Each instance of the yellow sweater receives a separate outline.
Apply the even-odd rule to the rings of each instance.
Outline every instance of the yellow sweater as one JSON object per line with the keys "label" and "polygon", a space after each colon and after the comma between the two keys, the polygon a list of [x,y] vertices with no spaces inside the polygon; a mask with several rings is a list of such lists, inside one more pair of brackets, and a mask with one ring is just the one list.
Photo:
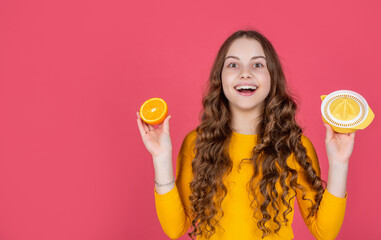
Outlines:
{"label": "yellow sweater", "polygon": [[[227,239],[231,240],[236,239],[244,240],[249,239],[262,239],[262,231],[257,227],[257,223],[253,219],[253,211],[250,207],[251,199],[246,188],[246,184],[250,179],[253,174],[253,166],[249,163],[242,163],[240,171],[238,171],[238,165],[243,158],[250,158],[252,150],[256,143],[257,135],[246,135],[233,132],[229,148],[229,153],[230,157],[233,162],[233,168],[231,172],[224,181],[224,183],[228,190],[227,194],[221,205],[224,214],[219,223],[221,227],[216,226],[216,231],[211,239],[216,239],[220,240]],[[165,194],[158,194],[154,189],[156,209],[159,220],[164,231],[171,239],[177,239],[186,233],[189,229],[191,225],[190,212],[190,203],[189,196],[191,192],[189,186],[193,176],[191,164],[194,157],[194,141],[197,134],[194,129],[185,137],[178,155],[176,170],[176,184],[174,188]],[[311,202],[302,200],[301,192],[297,191],[297,199],[300,212],[309,230],[316,239],[322,239],[326,240],[335,239],[340,229],[344,218],[347,195],[343,198],[337,197],[329,193],[326,188],[317,213],[314,217],[307,219],[308,209],[311,205]],[[293,239],[294,235],[291,225],[293,221],[294,211],[286,215],[289,220],[287,226],[283,223],[279,232],[276,235],[273,230],[278,226],[270,219],[265,225],[272,230],[272,234],[263,239]],[[294,161],[293,154],[287,160],[288,165],[298,171],[299,178],[298,183],[306,187],[307,193],[306,197],[314,201],[315,192],[311,189],[307,183],[300,166]],[[309,139],[303,135],[301,140],[307,151],[308,156],[313,160],[313,167],[320,177],[320,168],[315,150]],[[281,208],[278,216],[284,221],[283,214],[286,208],[280,203]],[[275,185],[280,197],[283,191],[279,184]],[[294,210],[295,197],[291,201],[291,207]],[[287,199],[295,194],[291,189]],[[269,207],[269,213],[271,214],[271,207]],[[203,237],[197,239],[206,239],[204,235]],[[263,199],[259,195],[259,200]],[[259,219],[263,219],[258,215]]]}

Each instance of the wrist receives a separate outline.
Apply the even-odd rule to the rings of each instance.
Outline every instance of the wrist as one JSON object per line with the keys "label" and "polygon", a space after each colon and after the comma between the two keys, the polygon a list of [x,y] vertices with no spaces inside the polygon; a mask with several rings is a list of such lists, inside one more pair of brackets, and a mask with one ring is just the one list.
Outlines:
{"label": "wrist", "polygon": [[169,182],[165,183],[159,183],[155,180],[154,179],[155,185],[159,187],[173,185],[171,184],[175,183],[175,178],[173,178],[173,180]]}
{"label": "wrist", "polygon": [[348,170],[349,162],[350,161],[342,162],[344,161],[339,161],[335,160],[337,161],[329,161],[329,168],[332,169],[339,169]]}
{"label": "wrist", "polygon": [[172,160],[172,154],[168,153],[159,155],[155,156],[152,156],[153,161],[156,162],[168,162]]}

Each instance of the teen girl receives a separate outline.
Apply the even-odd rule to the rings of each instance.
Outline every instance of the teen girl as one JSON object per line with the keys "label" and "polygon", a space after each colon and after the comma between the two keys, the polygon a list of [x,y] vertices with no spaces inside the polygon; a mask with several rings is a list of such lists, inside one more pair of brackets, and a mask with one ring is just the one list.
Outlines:
{"label": "teen girl", "polygon": [[329,165],[328,183],[321,179],[319,163],[313,145],[303,133],[295,118],[297,106],[286,90],[286,82],[279,59],[271,43],[262,35],[255,31],[237,31],[223,43],[217,55],[210,74],[208,90],[202,101],[203,107],[200,125],[186,136],[182,144],[177,161],[175,182],[172,165],[172,147],[169,130],[169,115],[158,129],[144,123],[138,115],[137,122],[145,148],[152,154],[155,171],[155,187],[154,191],[157,214],[164,232],[173,240],[183,235],[192,227],[188,234],[191,238],[204,239],[293,239],[292,223],[296,196],[302,217],[313,236],[317,239],[335,239],[343,222],[347,197],[346,186],[349,159],[353,149],[355,133],[343,134],[334,132],[327,124],[325,142]]}

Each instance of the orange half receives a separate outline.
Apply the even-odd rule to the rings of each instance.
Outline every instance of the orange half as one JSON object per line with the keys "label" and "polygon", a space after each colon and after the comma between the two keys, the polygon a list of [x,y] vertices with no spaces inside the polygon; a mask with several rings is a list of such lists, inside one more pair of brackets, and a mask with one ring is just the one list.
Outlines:
{"label": "orange half", "polygon": [[153,98],[146,100],[142,105],[140,109],[140,115],[142,120],[148,124],[152,125],[156,125],[162,123],[166,117],[168,112],[168,108],[167,104],[163,99],[159,98]]}

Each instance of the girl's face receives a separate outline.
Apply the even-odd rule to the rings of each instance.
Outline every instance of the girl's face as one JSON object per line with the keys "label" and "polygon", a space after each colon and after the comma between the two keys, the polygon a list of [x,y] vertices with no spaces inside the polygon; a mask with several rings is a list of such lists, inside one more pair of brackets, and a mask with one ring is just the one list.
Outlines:
{"label": "girl's face", "polygon": [[[270,92],[271,78],[268,70],[264,52],[259,42],[253,39],[240,38],[233,41],[226,55],[221,75],[223,91],[229,102],[231,113],[252,111],[259,115],[261,110],[264,105],[264,101]],[[238,86],[249,86],[255,91],[249,90],[239,90]]]}

